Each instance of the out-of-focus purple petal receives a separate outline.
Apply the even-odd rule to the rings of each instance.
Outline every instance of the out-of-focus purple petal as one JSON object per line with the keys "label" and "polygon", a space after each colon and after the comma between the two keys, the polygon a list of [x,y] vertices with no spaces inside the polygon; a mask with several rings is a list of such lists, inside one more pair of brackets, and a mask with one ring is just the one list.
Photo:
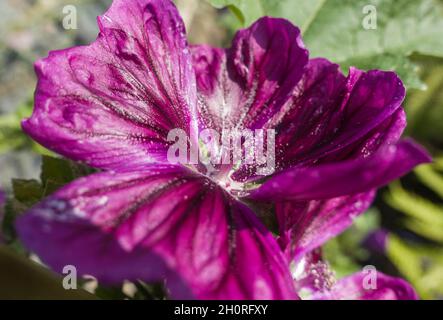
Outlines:
{"label": "out-of-focus purple petal", "polygon": [[321,291],[316,292],[313,296],[313,300],[417,300],[418,296],[412,286],[404,280],[399,278],[389,276],[377,271],[374,278],[370,279],[371,276],[368,272],[362,271],[341,279],[333,286],[331,290]]}
{"label": "out-of-focus purple petal", "polygon": [[195,112],[196,100],[195,77],[185,35],[184,25],[173,3],[168,0],[115,0],[109,10],[98,18],[101,33],[92,45],[51,52],[48,57],[36,63],[38,82],[35,98],[35,108],[31,117],[23,122],[23,129],[33,138],[46,147],[74,160],[80,160],[99,168],[118,169],[138,166],[149,162],[165,160],[168,146],[167,137],[169,129],[180,128],[188,132]]}
{"label": "out-of-focus purple petal", "polygon": [[253,199],[272,200],[298,200],[325,199],[361,193],[380,187],[405,174],[417,165],[431,161],[430,157],[422,147],[410,140],[403,140],[396,144],[383,147],[371,156],[314,166],[300,167],[289,169],[273,176],[249,196]]}
{"label": "out-of-focus purple petal", "polygon": [[246,206],[237,201],[208,179],[183,167],[163,165],[150,165],[141,172],[100,173],[76,181],[61,189],[19,218],[16,226],[21,239],[29,249],[37,253],[50,267],[59,272],[68,264],[76,266],[80,274],[92,274],[105,283],[118,283],[126,279],[152,281],[165,279],[174,298],[231,299],[290,299],[296,296],[287,262],[273,237]]}
{"label": "out-of-focus purple petal", "polygon": [[236,34],[231,48],[226,50],[216,49],[205,46],[196,46],[192,48],[194,68],[196,72],[198,91],[200,96],[198,105],[203,126],[219,130],[226,129],[260,129],[279,111],[287,101],[303,73],[308,59],[308,53],[301,40],[299,29],[287,20],[265,17],[260,19],[247,29],[241,30]]}
{"label": "out-of-focus purple petal", "polygon": [[370,233],[364,240],[362,244],[364,247],[373,252],[382,255],[384,255],[386,252],[388,236],[389,235],[388,231],[383,229],[380,229]]}
{"label": "out-of-focus purple petal", "polygon": [[275,208],[280,231],[279,243],[284,250],[289,260],[298,260],[303,256],[314,249],[318,248],[330,239],[336,236],[352,225],[354,218],[366,211],[372,202],[375,195],[374,191],[350,196],[346,196],[325,200],[299,201],[294,201],[278,202]]}

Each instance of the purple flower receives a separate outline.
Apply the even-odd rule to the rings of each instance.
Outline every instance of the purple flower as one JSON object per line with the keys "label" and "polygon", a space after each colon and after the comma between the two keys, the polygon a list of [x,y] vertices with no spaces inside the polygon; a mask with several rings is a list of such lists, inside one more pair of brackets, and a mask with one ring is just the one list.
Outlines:
{"label": "purple flower", "polygon": [[415,291],[407,282],[402,279],[389,276],[378,271],[372,266],[367,266],[361,271],[337,280],[334,273],[330,268],[328,263],[323,261],[319,251],[315,250],[305,255],[301,261],[297,265],[294,275],[296,283],[296,290],[307,299],[316,300],[417,300],[418,296]]}
{"label": "purple flower", "polygon": [[[188,46],[182,20],[170,0],[115,0],[110,9],[98,19],[100,34],[92,45],[53,52],[35,65],[38,78],[34,113],[22,123],[24,131],[44,146],[64,156],[100,168],[102,172],[77,180],[59,190],[18,219],[17,228],[22,241],[58,273],[67,264],[75,265],[80,273],[93,275],[105,283],[118,283],[124,280],[158,281],[164,278],[172,298],[233,299],[297,299],[289,263],[315,249],[350,225],[353,217],[364,211],[372,200],[375,189],[404,174],[420,163],[430,161],[426,152],[412,141],[398,140],[405,126],[405,116],[401,105],[406,91],[394,72],[351,70],[348,78],[341,74],[338,66],[324,59],[309,59],[300,37],[300,30],[285,20],[265,17],[236,34],[231,48],[225,50],[206,46]],[[191,137],[204,127],[217,130],[272,129],[276,131],[275,173],[268,177],[257,174],[257,164],[221,165],[209,176],[202,164],[192,165],[169,164],[167,154],[172,143],[166,138],[172,129],[181,129]],[[250,203],[259,208],[275,208],[281,234],[278,242],[257,217]]]}
{"label": "purple flower", "polygon": [[388,231],[384,229],[378,229],[368,234],[362,243],[363,247],[364,247],[373,252],[380,255],[385,255],[387,250],[388,241],[389,235]]}

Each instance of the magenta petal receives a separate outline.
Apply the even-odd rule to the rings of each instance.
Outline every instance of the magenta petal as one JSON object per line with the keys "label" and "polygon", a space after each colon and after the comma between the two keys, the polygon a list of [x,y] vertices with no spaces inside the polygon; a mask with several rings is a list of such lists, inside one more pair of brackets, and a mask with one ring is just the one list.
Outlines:
{"label": "magenta petal", "polygon": [[371,191],[366,193],[359,194],[352,196],[347,196],[325,200],[299,201],[292,201],[280,202],[276,204],[276,213],[280,231],[279,243],[286,253],[289,260],[299,261],[301,257],[319,247],[351,226],[355,217],[367,210],[374,198],[375,192]]}
{"label": "magenta petal", "polygon": [[368,234],[362,243],[362,246],[368,250],[372,253],[375,253],[379,255],[386,255],[389,233],[387,230],[383,229],[378,229]]}
{"label": "magenta petal", "polygon": [[165,161],[168,144],[166,140],[169,129],[183,128],[187,133],[195,112],[196,99],[195,78],[185,36],[184,25],[174,5],[168,0],[115,0],[109,10],[98,19],[101,31],[96,41],[92,45],[51,52],[48,57],[36,63],[38,82],[35,98],[35,108],[32,116],[23,122],[23,129],[33,138],[46,147],[74,160],[80,160],[98,168],[117,169],[137,166],[157,160]]}
{"label": "magenta petal", "polygon": [[147,281],[166,279],[173,298],[230,299],[290,299],[296,297],[287,262],[273,237],[247,207],[233,199],[224,191],[204,177],[181,167],[162,165],[153,165],[144,168],[144,172],[99,173],[73,182],[39,204],[18,220],[17,229],[21,239],[28,248],[36,253],[54,270],[60,272],[64,265],[71,264],[77,267],[80,274],[90,274],[107,283],[119,283],[125,279],[141,279]]}
{"label": "magenta petal", "polygon": [[395,145],[389,145],[380,149],[374,154],[368,157],[348,160],[305,167],[296,167],[275,175],[266,181],[263,185],[253,192],[250,197],[254,199],[271,200],[298,200],[325,199],[366,192],[384,185],[408,172],[417,165],[431,161],[430,157],[423,148],[410,140],[403,140]]}
{"label": "magenta petal", "polygon": [[346,78],[341,72],[338,65],[332,63],[325,59],[318,58],[309,60],[306,70],[296,89],[292,98],[285,107],[285,112],[280,118],[276,117],[273,121],[273,125],[277,133],[276,142],[277,160],[279,167],[284,167],[293,163],[297,163],[299,159],[307,156],[315,147],[319,147],[323,141],[331,139],[336,129],[341,123],[343,116],[343,112],[340,107],[346,91]]}
{"label": "magenta petal", "polygon": [[262,128],[283,106],[287,101],[303,73],[308,59],[308,53],[301,40],[300,31],[287,20],[265,17],[260,19],[249,28],[239,31],[234,38],[232,47],[227,50],[216,49],[205,46],[197,46],[192,49],[200,98],[198,104],[203,125],[210,128],[219,129],[238,129],[247,128],[251,129]]}
{"label": "magenta petal", "polygon": [[331,163],[348,159],[364,158],[376,153],[379,149],[388,145],[396,144],[399,140],[406,126],[406,115],[403,108],[400,108],[395,111],[393,115],[389,117],[363,138],[354,142],[344,146],[336,152],[329,153],[327,156],[322,158],[318,163]]}
{"label": "magenta petal", "polygon": [[[357,144],[365,144],[368,139],[378,132],[383,131],[397,110],[401,109],[401,104],[405,95],[405,89],[397,75],[392,72],[385,72],[376,70],[365,72],[352,68],[347,79],[341,74],[338,66],[324,59],[311,59],[306,71],[296,90],[292,99],[285,107],[286,113],[279,119],[274,119],[277,133],[277,162],[280,168],[296,165],[321,161],[326,162],[325,157],[344,158],[350,146]],[[402,125],[390,126],[395,127],[397,136],[404,130],[405,120]]]}
{"label": "magenta petal", "polygon": [[369,273],[362,271],[341,279],[334,285],[330,291],[316,292],[313,297],[314,300],[417,300],[418,296],[412,286],[404,280],[402,279],[389,276],[377,271],[376,274],[375,281],[369,280]]}

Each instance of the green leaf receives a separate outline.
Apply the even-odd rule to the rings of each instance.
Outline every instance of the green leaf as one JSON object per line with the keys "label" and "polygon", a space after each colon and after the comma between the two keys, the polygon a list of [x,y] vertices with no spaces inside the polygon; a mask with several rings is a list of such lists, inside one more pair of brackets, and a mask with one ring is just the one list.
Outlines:
{"label": "green leaf", "polygon": [[[433,0],[412,1],[408,0],[344,0],[327,0],[319,11],[308,29],[303,31],[305,39],[313,56],[325,56],[337,62],[344,62],[350,60],[366,60],[386,53],[408,55],[414,52],[430,55],[443,56],[443,37],[441,37],[441,31],[443,27],[443,14],[441,5]],[[377,9],[377,30],[367,30],[363,28],[362,23],[364,17],[363,8],[368,5],[374,5]]]}
{"label": "green leaf", "polygon": [[[351,65],[364,69],[376,69],[393,70],[399,73],[406,85],[410,87],[423,89],[424,85],[418,78],[416,68],[409,59],[410,55],[415,52],[426,55],[443,56],[443,38],[441,34],[443,27],[443,9],[441,4],[435,0],[412,1],[408,0],[302,0],[298,1],[288,0],[277,1],[271,0],[254,1],[250,0],[210,0],[211,3],[218,7],[225,5],[233,6],[242,13],[244,24],[248,25],[261,16],[266,15],[287,18],[300,27],[303,34],[303,39],[311,53],[311,57],[324,57],[341,65],[346,70]],[[362,24],[366,15],[362,9],[369,5],[375,6],[377,14],[377,28],[366,30]]]}
{"label": "green leaf", "polygon": [[262,16],[266,15],[266,12],[271,11],[272,7],[277,6],[277,4],[273,4],[269,1],[255,0],[240,0],[236,1],[224,0],[210,0],[210,2],[214,7],[219,8],[229,7],[230,9],[241,22],[244,25],[249,25],[258,18]]}
{"label": "green leaf", "polygon": [[80,177],[88,175],[97,171],[85,165],[69,160],[62,158],[57,158],[49,156],[42,156],[42,161],[41,180],[44,187],[44,197],[50,194],[58,189],[62,186]]}
{"label": "green leaf", "polygon": [[31,206],[38,202],[42,198],[43,194],[43,189],[41,183],[36,180],[31,180],[13,179],[12,182],[13,191],[15,199],[27,206]]}
{"label": "green leaf", "polygon": [[42,156],[41,182],[33,180],[12,179],[13,198],[8,200],[5,207],[5,214],[2,225],[2,229],[7,239],[8,244],[14,242],[16,237],[14,227],[14,222],[16,218],[27,210],[32,206],[61,187],[77,178],[94,173],[96,170],[85,165],[61,158],[57,158],[49,156]]}
{"label": "green leaf", "polygon": [[13,179],[12,181],[13,197],[7,200],[5,207],[5,210],[3,220],[1,224],[1,229],[8,244],[12,244],[16,238],[16,234],[14,226],[15,219],[24,212],[39,201],[40,201],[44,193],[42,186],[37,180],[31,180]]}
{"label": "green leaf", "polygon": [[392,70],[396,72],[408,88],[414,88],[422,90],[427,90],[427,85],[419,78],[419,67],[406,56],[389,53],[382,54],[373,56],[366,58],[351,58],[341,63],[342,69],[347,70],[352,66],[356,66],[360,69],[365,70],[377,69],[384,70]]}
{"label": "green leaf", "polygon": [[272,16],[285,18],[293,21],[300,27],[302,31],[309,27],[310,24],[324,4],[325,0],[304,0],[300,1],[286,0],[279,1],[271,0],[208,0],[212,5],[217,8],[229,7],[233,12],[237,16],[244,26],[248,26],[262,16]]}

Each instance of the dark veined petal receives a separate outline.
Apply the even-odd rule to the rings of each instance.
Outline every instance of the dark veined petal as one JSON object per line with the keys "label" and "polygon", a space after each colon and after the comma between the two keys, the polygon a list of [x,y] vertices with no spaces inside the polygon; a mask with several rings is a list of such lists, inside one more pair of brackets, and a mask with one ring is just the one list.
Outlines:
{"label": "dark veined petal", "polygon": [[395,144],[398,142],[406,126],[406,115],[403,108],[399,108],[393,115],[388,118],[375,129],[373,130],[363,138],[347,145],[339,150],[338,152],[334,152],[325,157],[320,159],[317,163],[333,163],[344,160],[362,158],[367,157],[377,152],[380,148]]}
{"label": "dark veined petal", "polygon": [[374,199],[375,194],[374,190],[369,192],[350,196],[346,196],[325,200],[299,201],[294,201],[278,202],[275,208],[280,231],[279,243],[284,250],[289,260],[299,261],[301,257],[315,249],[320,247],[329,240],[342,232],[352,225],[354,219],[360,214],[366,211]]}
{"label": "dark veined petal", "polygon": [[[285,113],[279,118],[272,119],[277,133],[276,143],[278,166],[281,170],[289,166],[322,162],[329,162],[333,159],[341,159],[350,158],[350,149],[355,146],[367,144],[378,135],[377,144],[372,143],[372,150],[365,149],[363,154],[367,155],[381,145],[395,142],[400,136],[406,124],[401,106],[406,92],[401,81],[395,73],[376,70],[365,72],[352,68],[347,79],[341,74],[338,66],[324,59],[311,59],[306,71],[296,89],[293,98],[285,107]],[[363,156],[354,151],[353,157]]]}
{"label": "dark veined petal", "polygon": [[[306,70],[298,84],[291,99],[264,127],[276,130],[275,146],[276,160],[276,172],[295,166],[305,166],[367,156],[377,151],[380,146],[394,143],[399,139],[406,125],[404,110],[401,106],[405,93],[404,87],[396,74],[392,72],[385,72],[376,70],[365,72],[352,68],[347,78],[339,71],[339,66],[321,58],[309,60]],[[239,181],[251,180],[258,178],[250,174],[250,168],[245,165],[236,172],[233,178]]]}
{"label": "dark veined petal", "polygon": [[417,300],[418,296],[412,286],[403,279],[389,276],[374,270],[375,274],[372,280],[369,272],[362,271],[341,279],[328,291],[318,291],[313,296],[313,300]]}
{"label": "dark veined petal", "polygon": [[396,144],[385,146],[370,156],[312,166],[291,168],[275,175],[270,178],[249,196],[254,199],[271,200],[299,200],[326,199],[366,192],[384,185],[408,172],[417,165],[431,161],[430,157],[422,147],[410,140],[402,140]]}
{"label": "dark veined petal", "polygon": [[23,129],[33,138],[46,147],[74,160],[80,160],[99,168],[118,169],[138,166],[149,162],[165,160],[168,144],[166,140],[170,129],[181,128],[188,132],[192,122],[196,101],[195,75],[192,69],[191,55],[188,50],[183,23],[173,3],[169,0],[115,0],[109,10],[98,18],[100,33],[96,41],[90,45],[52,52],[45,58],[36,63],[38,82],[35,97],[35,108],[31,117],[23,122]]}
{"label": "dark veined petal", "polygon": [[150,165],[142,172],[100,173],[75,181],[63,188],[33,208],[18,220],[17,229],[20,237],[27,247],[38,254],[42,260],[59,273],[65,265],[70,264],[76,266],[80,274],[90,274],[107,283],[118,283],[126,279],[152,281],[166,279],[172,298],[230,299],[290,299],[296,297],[287,262],[273,237],[246,206],[235,200],[224,191],[201,175],[182,167],[166,165]]}
{"label": "dark veined petal", "polygon": [[285,106],[284,111],[272,120],[272,126],[276,129],[277,160],[280,168],[293,163],[297,163],[298,158],[302,155],[309,152],[325,139],[330,139],[331,135],[336,127],[341,123],[341,113],[340,106],[346,91],[346,79],[339,69],[339,66],[324,59],[311,59],[308,64],[306,70],[295,91],[292,98]]}
{"label": "dark veined petal", "polygon": [[299,29],[284,19],[264,17],[255,22],[251,27],[241,30],[236,34],[231,48],[226,50],[218,49],[205,46],[196,46],[192,48],[194,68],[196,72],[199,99],[198,106],[203,127],[221,130],[226,129],[230,130],[247,128],[252,129],[260,129],[280,110],[287,101],[303,73],[308,59],[308,53],[301,40]]}

